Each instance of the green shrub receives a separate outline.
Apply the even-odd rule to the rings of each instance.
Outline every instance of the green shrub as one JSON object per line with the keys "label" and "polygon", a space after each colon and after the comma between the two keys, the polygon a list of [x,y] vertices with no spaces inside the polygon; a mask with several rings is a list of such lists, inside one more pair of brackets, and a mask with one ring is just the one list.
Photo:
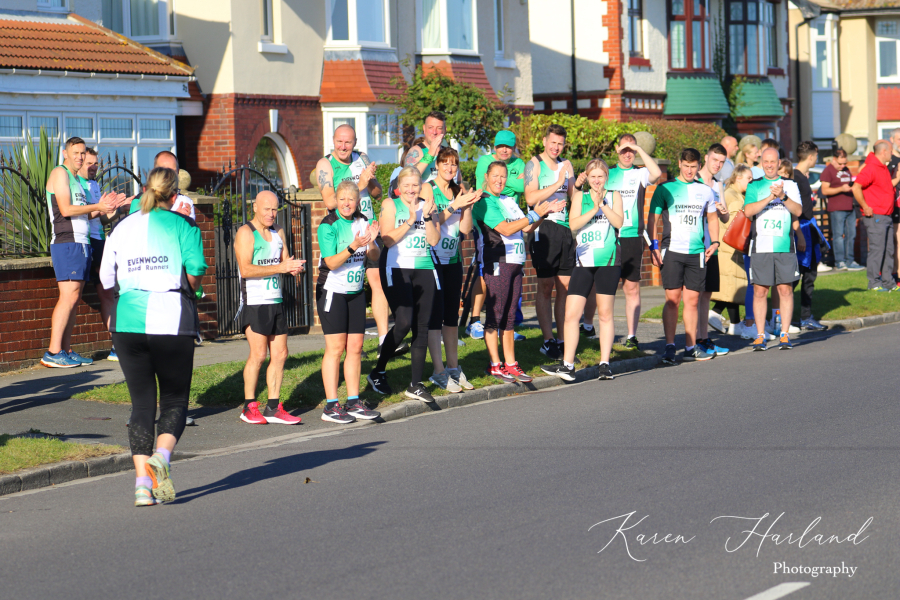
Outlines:
{"label": "green shrub", "polygon": [[654,158],[672,161],[669,168],[670,172],[676,172],[678,155],[682,149],[690,147],[696,149],[704,155],[711,144],[720,142],[726,133],[722,128],[712,123],[701,123],[660,119],[647,119],[643,123],[647,131],[655,137],[657,143]]}
{"label": "green shrub", "polygon": [[549,115],[531,115],[514,124],[509,128],[517,135],[517,145],[521,156],[526,160],[544,150],[542,142],[546,128],[551,124],[558,124],[564,127],[567,133],[567,142],[564,156],[570,160],[579,159],[589,160],[596,157],[613,158],[615,145],[619,136],[624,133],[633,133],[647,129],[644,124],[636,121],[622,122],[600,119],[596,120],[576,115],[560,113]]}

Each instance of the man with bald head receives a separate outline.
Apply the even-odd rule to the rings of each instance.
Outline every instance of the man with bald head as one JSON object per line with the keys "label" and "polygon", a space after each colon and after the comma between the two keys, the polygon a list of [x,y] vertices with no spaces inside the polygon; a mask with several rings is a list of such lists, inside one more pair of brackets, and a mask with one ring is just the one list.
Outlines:
{"label": "man with bald head", "polygon": [[863,215],[862,221],[866,228],[868,240],[868,254],[867,267],[868,287],[869,291],[882,292],[900,290],[900,286],[895,285],[892,275],[893,269],[894,239],[892,227],[892,215],[895,203],[895,195],[894,186],[887,166],[890,162],[892,154],[891,143],[885,140],[879,140],[867,157],[851,189]]}
{"label": "man with bald head", "polygon": [[[317,180],[326,208],[333,212],[337,207],[336,188],[342,181],[349,180],[357,183],[360,195],[359,210],[371,223],[375,221],[373,200],[379,200],[382,195],[382,187],[375,176],[376,164],[371,162],[366,154],[354,151],[357,140],[354,128],[346,123],[335,128],[333,139],[333,152],[318,161],[316,168]],[[372,292],[372,311],[379,337],[379,346],[388,331],[389,306],[381,284],[378,263],[367,258],[365,266],[366,276]],[[380,235],[374,242],[380,247],[384,248]]]}
{"label": "man with bald head", "polygon": [[738,142],[736,138],[732,136],[725,136],[720,142],[726,151],[726,159],[721,169],[714,177],[717,182],[724,183],[731,175],[735,167],[733,160],[738,150]]}
{"label": "man with bald head", "polygon": [[[172,206],[171,210],[189,217],[196,221],[196,216],[194,206],[192,200],[179,191]],[[179,172],[179,166],[177,158],[174,153],[164,150],[155,155],[153,168],[167,168],[173,170],[177,175]],[[129,214],[140,211],[141,194],[137,194],[130,205]]]}
{"label": "man with bald head", "polygon": [[[753,221],[749,254],[751,262],[750,282],[754,287],[753,311],[755,315],[766,315],[768,289],[776,286],[782,315],[779,341],[780,349],[792,349],[789,332],[793,307],[793,285],[800,277],[798,259],[795,250],[795,241],[791,226],[791,216],[799,217],[803,209],[799,189],[794,181],[782,179],[778,174],[780,159],[778,149],[770,147],[762,152],[761,161],[764,177],[750,182],[745,194],[744,214]],[[764,318],[756,318],[758,336],[751,346],[754,350],[767,350]]]}
{"label": "man with bald head", "polygon": [[[245,405],[240,417],[242,421],[252,424],[278,423],[291,425],[300,423],[301,419],[286,412],[280,400],[280,390],[287,353],[287,325],[282,305],[281,276],[285,274],[296,276],[305,270],[305,260],[295,260],[289,253],[284,229],[275,222],[279,206],[278,197],[271,191],[262,191],[257,196],[253,205],[254,213],[252,220],[240,227],[235,235],[234,248],[240,274],[241,303],[238,315],[250,348],[250,354],[243,372]],[[260,368],[268,353],[270,360],[266,375],[268,404],[261,413],[255,396]]]}

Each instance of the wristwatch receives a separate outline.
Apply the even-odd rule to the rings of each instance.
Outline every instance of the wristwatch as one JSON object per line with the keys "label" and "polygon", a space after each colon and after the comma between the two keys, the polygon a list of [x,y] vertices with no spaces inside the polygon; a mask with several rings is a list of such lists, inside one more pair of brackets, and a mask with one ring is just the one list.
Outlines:
{"label": "wristwatch", "polygon": [[423,220],[425,222],[431,222],[433,219],[433,217],[429,215],[428,217],[424,217]]}

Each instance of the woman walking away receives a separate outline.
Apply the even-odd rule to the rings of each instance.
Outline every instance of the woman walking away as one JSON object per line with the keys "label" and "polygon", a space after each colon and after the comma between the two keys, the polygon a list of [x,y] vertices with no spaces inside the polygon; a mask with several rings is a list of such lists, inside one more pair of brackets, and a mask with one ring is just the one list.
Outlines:
{"label": "woman walking away", "polygon": [[[507,167],[504,162],[496,161],[489,165],[483,185],[487,195],[475,205],[474,217],[483,234],[484,239],[483,258],[483,271],[486,287],[485,310],[485,339],[491,363],[487,373],[502,382],[529,382],[533,379],[520,368],[515,358],[514,322],[516,309],[522,290],[523,265],[525,261],[525,245],[523,235],[536,229],[547,213],[563,211],[566,207],[566,199],[540,203],[525,216],[514,198],[502,195],[507,179]],[[503,352],[505,364],[500,361],[498,331],[502,331]]]}
{"label": "woman walking away", "polygon": [[599,336],[601,351],[599,379],[613,379],[609,363],[614,337],[613,311],[615,296],[621,274],[621,261],[617,231],[624,223],[623,201],[618,191],[612,192],[605,189],[609,174],[609,168],[603,160],[595,159],[589,162],[584,170],[590,189],[574,196],[570,213],[570,224],[576,240],[576,266],[572,273],[566,305],[564,354],[562,362],[540,367],[542,371],[569,381],[574,381],[574,363],[579,337],[578,332],[580,319],[584,311],[588,296],[594,291],[599,314]]}
{"label": "woman walking away", "polygon": [[[374,241],[378,236],[380,228],[377,222],[370,223],[359,209],[360,196],[357,184],[348,180],[340,183],[335,192],[336,210],[322,220],[317,230],[321,255],[316,291],[317,310],[325,337],[326,347],[322,367],[322,374],[326,395],[326,405],[321,418],[326,421],[345,424],[354,422],[357,418],[369,420],[378,418],[380,413],[369,409],[359,397],[362,352],[366,318],[366,300],[363,288],[366,259],[378,262],[380,255],[379,247]],[[345,352],[344,377],[347,384],[347,400],[343,408],[338,401],[339,376],[341,359]]]}
{"label": "woman walking away", "polygon": [[[456,150],[444,146],[436,156],[437,174],[435,179],[422,188],[422,199],[433,202],[437,211],[435,218],[440,225],[441,241],[434,247],[435,269],[438,275],[441,289],[442,310],[433,309],[429,329],[428,344],[435,373],[428,379],[437,386],[454,393],[475,388],[467,380],[458,363],[458,334],[460,302],[463,284],[463,272],[460,248],[461,237],[472,232],[472,206],[481,196],[480,190],[462,194],[459,186],[455,181],[459,166],[459,156]],[[441,343],[442,338],[447,357],[447,368],[443,366]]]}
{"label": "woman walking away", "polygon": [[416,167],[406,167],[399,173],[397,180],[398,198],[385,200],[379,220],[385,247],[380,259],[380,272],[384,289],[394,317],[394,325],[385,338],[375,369],[366,377],[373,390],[381,394],[393,393],[386,380],[386,365],[395,354],[395,350],[408,332],[412,331],[411,356],[412,367],[411,382],[404,394],[409,398],[430,402],[435,401],[422,383],[427,350],[428,327],[433,309],[442,311],[439,286],[430,248],[440,242],[440,231],[434,219],[434,202],[420,199],[421,175]]}
{"label": "woman walking away", "polygon": [[[115,309],[111,318],[110,329],[132,401],[129,438],[136,473],[135,506],[147,506],[176,499],[170,474],[171,454],[185,427],[193,365],[194,341],[198,334],[199,320],[196,305],[196,291],[207,268],[204,258],[200,230],[192,219],[170,209],[178,193],[178,175],[168,168],[155,168],[150,172],[139,210],[122,220],[107,240],[101,266],[101,282],[106,289],[118,289]],[[157,409],[157,385],[159,390],[159,425],[154,427]]]}

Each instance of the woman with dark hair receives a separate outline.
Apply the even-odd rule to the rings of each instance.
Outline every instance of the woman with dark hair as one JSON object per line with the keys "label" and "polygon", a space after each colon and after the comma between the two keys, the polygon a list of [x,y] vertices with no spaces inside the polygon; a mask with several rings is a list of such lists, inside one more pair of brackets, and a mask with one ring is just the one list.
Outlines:
{"label": "woman with dark hair", "polygon": [[[170,210],[178,192],[178,175],[168,168],[155,168],[149,174],[139,210],[123,219],[113,231],[105,246],[100,275],[104,288],[117,290],[116,306],[111,318],[110,329],[132,402],[132,411],[128,433],[136,473],[135,506],[147,506],[176,499],[170,473],[171,453],[184,430],[193,368],[194,343],[199,327],[195,293],[206,270],[200,230],[192,219]],[[159,392],[159,424],[154,426],[157,410],[157,385]]]}
{"label": "woman with dark hair", "polygon": [[[463,271],[460,250],[461,237],[472,232],[472,206],[481,196],[480,190],[464,194],[455,180],[459,167],[459,153],[450,147],[442,147],[434,161],[437,171],[435,179],[423,186],[421,197],[425,200],[433,202],[437,212],[435,218],[439,224],[441,237],[439,243],[431,249],[442,292],[442,310],[433,309],[429,328],[428,343],[434,369],[430,381],[439,387],[455,393],[474,388],[467,380],[458,363],[458,335],[460,300],[463,286]],[[441,344],[442,338],[447,357],[447,369],[443,365]]]}
{"label": "woman with dark hair", "polygon": [[[514,332],[515,311],[522,291],[523,266],[525,262],[525,245],[523,233],[528,233],[537,228],[548,213],[559,212],[566,208],[566,199],[540,203],[525,215],[515,199],[501,194],[507,182],[507,167],[504,162],[496,161],[489,165],[484,181],[480,182],[486,195],[475,205],[474,216],[483,234],[484,240],[483,259],[486,290],[485,305],[485,339],[491,361],[488,374],[503,382],[529,382],[533,379],[521,369],[515,359]],[[503,332],[503,352],[505,364],[500,361],[499,348],[499,331]]]}

